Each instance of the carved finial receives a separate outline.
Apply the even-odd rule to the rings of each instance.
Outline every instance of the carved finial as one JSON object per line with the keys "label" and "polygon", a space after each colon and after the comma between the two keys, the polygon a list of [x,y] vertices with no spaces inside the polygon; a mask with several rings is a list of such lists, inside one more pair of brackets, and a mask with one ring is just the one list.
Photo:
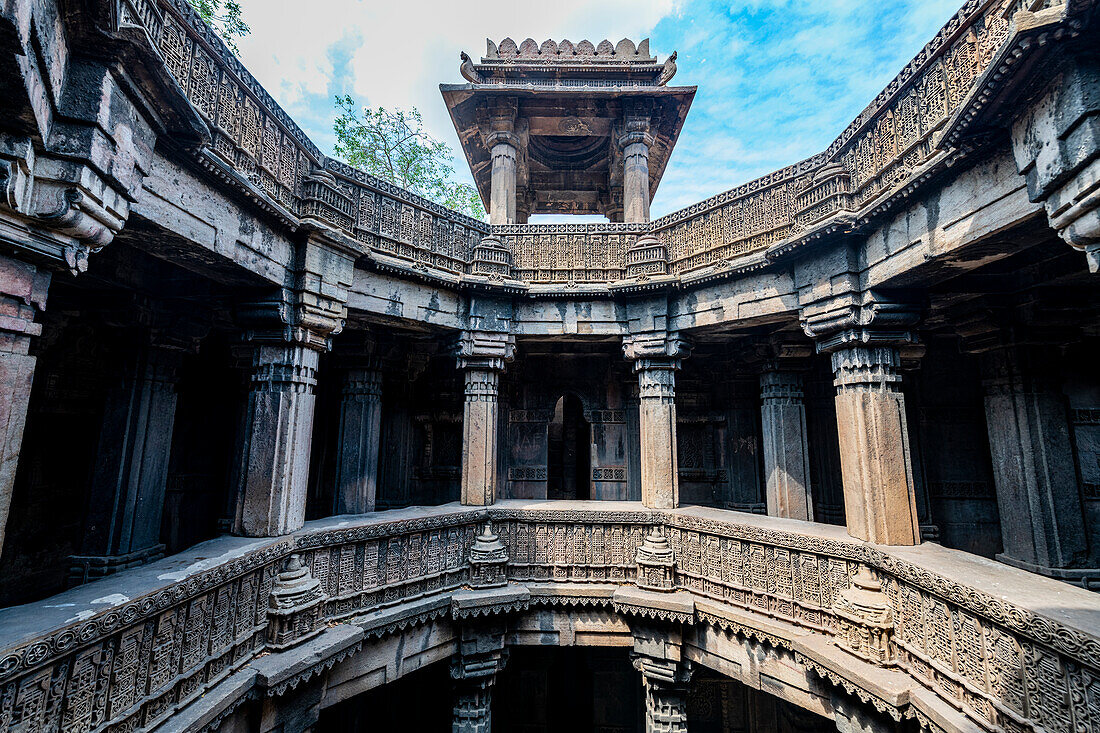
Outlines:
{"label": "carved finial", "polygon": [[667,591],[673,590],[673,577],[675,561],[673,549],[661,529],[660,525],[653,525],[649,533],[637,550],[636,556],[637,570],[636,584],[640,587],[648,590]]}
{"label": "carved finial", "polygon": [[675,50],[665,62],[658,79],[658,86],[665,86],[674,76],[676,74],[677,68],[675,61],[677,57],[677,53]]}
{"label": "carved finial", "polygon": [[894,626],[892,609],[879,581],[877,581],[866,566],[861,566],[852,581],[852,585],[839,593],[834,601],[832,609],[838,621],[837,645],[866,660],[878,665],[889,666],[894,663],[891,640]]}
{"label": "carved finial", "polygon": [[470,551],[469,561],[471,566],[470,584],[475,587],[483,588],[503,586],[507,583],[506,570],[508,559],[507,550],[497,534],[493,532],[491,519],[487,519],[481,531],[475,539]]}
{"label": "carved finial", "polygon": [[461,75],[468,81],[474,84],[480,84],[481,80],[480,76],[475,69],[471,57],[465,52],[460,52],[460,57],[461,61],[460,70]]}
{"label": "carved finial", "polygon": [[323,631],[322,617],[326,595],[322,589],[319,581],[311,577],[308,567],[303,564],[298,554],[292,554],[276,578],[268,602],[268,623],[267,634],[269,646],[275,649],[290,648]]}

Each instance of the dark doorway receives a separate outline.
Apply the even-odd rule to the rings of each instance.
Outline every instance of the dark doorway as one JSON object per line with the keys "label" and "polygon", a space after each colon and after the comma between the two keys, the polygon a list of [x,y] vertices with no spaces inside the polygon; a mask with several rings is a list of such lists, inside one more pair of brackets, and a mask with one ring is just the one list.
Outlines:
{"label": "dark doorway", "polygon": [[590,498],[591,473],[590,463],[591,451],[590,431],[580,400],[574,395],[568,394],[558,400],[548,430],[548,481],[547,498],[552,499],[577,499],[586,500]]}

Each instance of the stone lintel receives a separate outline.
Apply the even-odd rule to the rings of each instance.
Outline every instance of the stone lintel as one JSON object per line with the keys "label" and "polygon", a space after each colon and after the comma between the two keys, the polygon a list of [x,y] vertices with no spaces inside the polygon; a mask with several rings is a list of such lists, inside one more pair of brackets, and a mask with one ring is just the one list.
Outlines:
{"label": "stone lintel", "polygon": [[532,594],[525,585],[509,583],[503,586],[494,588],[462,590],[454,592],[451,597],[451,613],[453,618],[457,620],[519,612],[527,610]]}
{"label": "stone lintel", "polygon": [[262,656],[253,661],[250,665],[255,671],[257,686],[267,698],[280,696],[302,683],[320,675],[330,669],[338,662],[360,651],[365,637],[361,629],[351,624],[339,624],[326,629],[318,635],[291,649]]}

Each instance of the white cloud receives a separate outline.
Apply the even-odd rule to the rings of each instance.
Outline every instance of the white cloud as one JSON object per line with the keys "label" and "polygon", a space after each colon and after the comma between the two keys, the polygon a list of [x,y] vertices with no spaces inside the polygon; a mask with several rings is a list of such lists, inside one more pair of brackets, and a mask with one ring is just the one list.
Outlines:
{"label": "white cloud", "polygon": [[[332,115],[331,94],[351,93],[364,104],[420,108],[431,133],[455,146],[457,140],[437,87],[441,83],[463,83],[458,71],[460,50],[477,58],[484,52],[486,36],[498,41],[508,35],[520,42],[529,35],[539,40],[569,38],[575,41],[629,38],[641,40],[660,19],[675,11],[678,0],[558,0],[495,0],[473,4],[443,0],[416,1],[400,0],[308,0],[242,0],[243,13],[253,32],[239,43],[246,66],[309,132],[319,128],[302,120],[302,114],[318,122]],[[318,144],[327,149],[329,140],[317,139]]]}
{"label": "white cloud", "polygon": [[[419,108],[431,133],[457,149],[457,141],[438,90],[439,83],[460,83],[458,52],[466,51],[476,58],[484,52],[485,36],[493,38],[597,40],[653,36],[652,49],[660,56],[680,50],[678,83],[699,85],[699,91],[653,207],[656,217],[822,150],[956,10],[963,0],[707,0],[497,0],[469,4],[445,0],[242,0],[243,11],[254,32],[239,43],[245,64],[324,151],[332,148],[333,94],[352,93],[362,104]],[[459,152],[455,170],[465,179],[469,175]]]}

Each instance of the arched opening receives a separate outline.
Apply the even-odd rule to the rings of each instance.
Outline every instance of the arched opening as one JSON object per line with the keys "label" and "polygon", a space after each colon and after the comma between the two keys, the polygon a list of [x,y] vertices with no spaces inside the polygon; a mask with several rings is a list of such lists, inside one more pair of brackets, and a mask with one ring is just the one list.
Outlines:
{"label": "arched opening", "polygon": [[548,430],[548,477],[547,498],[552,499],[589,499],[591,495],[591,442],[589,425],[585,419],[582,403],[575,395],[568,394],[558,399]]}

